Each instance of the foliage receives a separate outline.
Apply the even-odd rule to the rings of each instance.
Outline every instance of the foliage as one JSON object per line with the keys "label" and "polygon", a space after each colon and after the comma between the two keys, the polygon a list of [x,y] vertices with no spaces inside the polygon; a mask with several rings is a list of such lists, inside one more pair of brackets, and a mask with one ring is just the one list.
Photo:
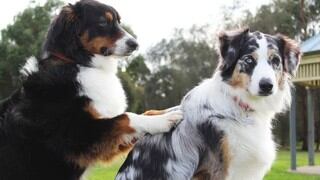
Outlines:
{"label": "foliage", "polygon": [[217,61],[217,56],[214,49],[212,40],[207,33],[207,27],[205,26],[197,27],[195,26],[188,31],[180,29],[176,31],[172,39],[168,40],[164,39],[149,50],[146,59],[152,64],[154,69],[149,81],[146,83],[145,90],[146,99],[148,108],[167,108],[179,104],[181,99],[188,91],[202,80],[211,76]]}
{"label": "foliage", "polygon": [[126,93],[128,104],[128,108],[127,110],[131,112],[141,113],[145,111],[143,92],[144,94],[144,89],[136,84],[135,83],[135,82],[130,76],[127,72],[119,72],[118,74],[122,82],[123,87]]}
{"label": "foliage", "polygon": [[52,12],[56,10],[62,3],[58,0],[48,0],[43,6],[37,5],[34,7],[30,7],[26,9],[21,13],[16,16],[13,24],[7,26],[7,28],[1,31],[0,50],[0,99],[10,94],[18,85],[18,70],[21,65],[25,60],[27,58],[31,56],[39,56],[41,51],[41,47],[49,24],[52,17]]}
{"label": "foliage", "polygon": [[[316,0],[273,0],[272,3],[264,5],[258,8],[257,12],[254,14],[248,10],[245,10],[240,18],[234,19],[231,13],[227,11],[226,13],[225,19],[227,23],[225,27],[232,28],[239,26],[249,26],[251,30],[255,31],[256,30],[271,34],[281,33],[293,38],[300,40],[304,40],[320,32],[320,28],[319,24],[320,16],[320,1]],[[229,8],[231,10],[235,9]]]}
{"label": "foliage", "polygon": [[124,89],[125,89],[128,100],[128,111],[139,113],[145,112],[146,106],[145,98],[144,94],[145,90],[144,85],[149,81],[150,75],[150,71],[146,64],[145,63],[145,58],[141,55],[139,55],[127,61],[127,65],[124,69],[124,71],[119,72],[119,77],[121,78]]}
{"label": "foliage", "polygon": [[136,84],[141,86],[146,84],[150,77],[150,70],[147,66],[145,62],[145,58],[141,55],[139,55],[133,59],[129,64],[126,69],[126,71],[128,74]]}

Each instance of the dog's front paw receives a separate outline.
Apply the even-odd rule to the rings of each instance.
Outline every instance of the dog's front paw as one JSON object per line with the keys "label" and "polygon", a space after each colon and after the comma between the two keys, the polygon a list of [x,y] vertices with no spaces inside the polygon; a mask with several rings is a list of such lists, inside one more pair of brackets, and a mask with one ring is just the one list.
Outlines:
{"label": "dog's front paw", "polygon": [[[181,110],[175,110],[158,116],[154,121],[155,121],[152,126],[153,126],[152,130],[153,132],[151,133],[161,133],[170,131],[172,127],[176,126],[183,118],[183,114]],[[153,121],[152,119],[151,121]]]}
{"label": "dog's front paw", "polygon": [[163,115],[166,116],[167,119],[175,125],[177,125],[183,118],[183,114],[181,110],[174,110],[176,111],[171,111]]}
{"label": "dog's front paw", "polygon": [[172,127],[176,126],[183,118],[183,114],[181,110],[180,109],[176,109],[171,111],[170,111],[160,115],[146,116],[148,115],[139,115],[132,113],[128,112],[125,114],[129,117],[130,122],[129,126],[133,128],[138,134],[143,134],[148,133],[153,134],[162,133],[170,131]]}

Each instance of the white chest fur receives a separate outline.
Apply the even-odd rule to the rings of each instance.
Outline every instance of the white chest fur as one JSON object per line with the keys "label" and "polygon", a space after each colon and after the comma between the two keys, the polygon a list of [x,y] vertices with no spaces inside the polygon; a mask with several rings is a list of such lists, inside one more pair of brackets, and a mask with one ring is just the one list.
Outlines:
{"label": "white chest fur", "polygon": [[275,158],[276,151],[275,144],[272,139],[272,135],[270,127],[258,123],[249,125],[241,125],[231,122],[221,128],[225,130],[229,145],[231,159],[228,170],[228,175],[227,180],[261,180],[265,174],[270,168]]}
{"label": "white chest fur", "polygon": [[82,88],[80,94],[89,97],[92,101],[91,103],[98,113],[103,117],[100,118],[111,118],[124,113],[127,107],[126,98],[122,85],[119,79],[116,74],[117,70],[117,60],[113,58],[107,58],[96,54],[92,61],[93,67],[80,67],[80,71],[77,78]]}
{"label": "white chest fur", "polygon": [[275,113],[283,111],[290,102],[290,89],[287,83],[284,90],[279,92],[271,97],[262,99],[246,99],[246,102],[250,102],[250,106],[256,110],[251,113],[245,113],[240,109],[239,105],[234,102],[233,97],[235,96],[243,98],[247,96],[241,92],[232,88],[224,83],[219,73],[216,73],[212,79],[205,81],[193,90],[192,99],[193,104],[189,105],[190,109],[187,110],[191,112],[198,106],[202,108],[204,104],[210,103],[210,106],[214,108],[215,112],[224,115],[227,119],[217,121],[213,121],[225,134],[228,145],[230,160],[228,168],[227,180],[262,180],[267,171],[271,168],[272,163],[275,159],[276,153],[276,146],[272,138],[271,125],[271,121]]}

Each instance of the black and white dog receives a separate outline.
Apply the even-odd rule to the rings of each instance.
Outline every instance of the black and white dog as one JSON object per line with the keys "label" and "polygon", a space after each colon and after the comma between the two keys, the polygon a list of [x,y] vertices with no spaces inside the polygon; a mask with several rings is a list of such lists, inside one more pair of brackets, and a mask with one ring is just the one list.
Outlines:
{"label": "black and white dog", "polygon": [[276,146],[272,138],[271,128],[271,121],[277,113],[283,112],[289,107],[291,98],[290,91],[290,77],[296,72],[301,56],[298,46],[293,40],[281,35],[270,35],[259,32],[250,32],[246,29],[238,31],[220,33],[219,38],[218,52],[220,56],[220,63],[212,78],[206,80],[189,92],[184,98],[181,105],[184,115],[184,119],[176,129],[168,133],[152,136],[148,136],[143,140],[139,141],[129,155],[120,170],[116,178],[118,180],[136,179],[143,180],[165,180],[207,179],[218,180],[224,179],[233,180],[257,180],[262,179],[271,166],[276,156]]}
{"label": "black and white dog", "polygon": [[120,80],[117,76],[117,60],[130,55],[138,46],[137,41],[121,27],[119,13],[112,7],[93,0],[82,0],[72,5],[64,6],[52,23],[45,42],[43,59],[30,58],[21,70],[23,77],[22,87],[17,90],[13,95],[0,104],[0,180],[78,180],[86,169],[92,164],[98,161],[111,161],[116,155],[128,151],[136,140],[138,138],[146,133],[159,133],[169,131],[172,126],[182,118],[181,112],[177,111],[153,116],[139,115],[134,113],[126,112],[127,103],[125,94]]}

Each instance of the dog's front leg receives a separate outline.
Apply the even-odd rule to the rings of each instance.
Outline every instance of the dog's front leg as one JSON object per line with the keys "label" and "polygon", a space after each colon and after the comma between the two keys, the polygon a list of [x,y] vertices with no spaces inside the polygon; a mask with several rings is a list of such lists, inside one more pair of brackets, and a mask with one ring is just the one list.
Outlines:
{"label": "dog's front leg", "polygon": [[177,107],[167,109],[165,110],[151,110],[141,115],[129,112],[126,113],[127,116],[129,121],[129,127],[133,129],[135,133],[132,133],[124,134],[122,138],[125,146],[130,146],[136,142],[136,141],[147,133],[152,134],[162,133],[170,131],[172,127],[177,125],[182,119],[182,111],[180,110],[180,106],[175,106]]}
{"label": "dog's front leg", "polygon": [[[93,143],[88,152],[82,153],[72,154],[67,157],[71,160],[76,163],[81,167],[87,167],[94,162],[98,160],[102,161],[107,162],[111,160],[117,155],[121,153],[126,152],[131,149],[131,148],[139,138],[143,136],[147,133],[154,134],[159,133],[163,133],[168,131],[176,124],[182,119],[182,113],[180,110],[176,110],[159,115],[150,116],[142,115],[137,114],[128,112],[113,118],[109,119],[96,119],[92,121],[93,125],[87,127],[88,131],[87,135]],[[99,138],[95,138],[97,134],[100,134]]]}
{"label": "dog's front leg", "polygon": [[182,119],[182,111],[178,108],[174,108],[176,109],[156,110],[152,110],[140,115],[132,113],[125,113],[127,114],[130,121],[130,126],[135,129],[138,133],[144,133],[142,134],[148,133],[152,134],[161,133],[169,131],[172,127],[179,123]]}
{"label": "dog's front leg", "polygon": [[172,111],[168,111],[164,110],[161,114],[157,115],[151,115],[153,116],[141,114],[143,115],[141,115],[129,112],[125,113],[128,119],[128,128],[124,129],[129,129],[133,130],[123,134],[121,138],[121,144],[119,147],[122,149],[126,149],[131,148],[134,143],[139,139],[148,133],[151,134],[164,133],[170,131],[170,129],[179,123],[182,119],[182,112],[178,109]]}

